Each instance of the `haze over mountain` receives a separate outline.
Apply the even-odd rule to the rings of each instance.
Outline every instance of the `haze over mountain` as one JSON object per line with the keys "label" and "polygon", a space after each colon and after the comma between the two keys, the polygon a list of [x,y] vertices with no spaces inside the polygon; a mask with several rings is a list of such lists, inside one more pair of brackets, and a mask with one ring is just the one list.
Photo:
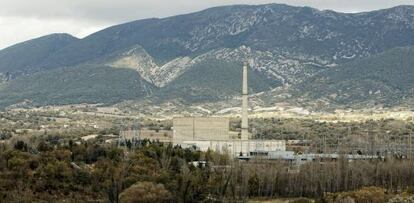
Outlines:
{"label": "haze over mountain", "polygon": [[[289,99],[298,99],[311,103],[329,98],[329,104],[361,104],[372,105],[373,95],[380,91],[381,99],[392,105],[398,105],[411,98],[411,91],[408,85],[412,84],[409,78],[398,78],[399,73],[408,76],[412,73],[413,61],[408,57],[413,48],[399,48],[414,45],[414,6],[399,6],[394,8],[362,13],[348,14],[331,11],[322,11],[307,7],[295,7],[277,4],[254,6],[241,5],[211,8],[200,12],[160,19],[147,19],[114,26],[93,34],[83,39],[77,39],[65,34],[47,36],[10,47],[0,51],[0,107],[23,102],[32,105],[88,103],[105,103],[110,104],[127,100],[137,100],[148,99],[158,102],[177,100],[188,103],[220,101],[239,96],[241,84],[241,63],[251,58],[250,85],[252,93],[266,92],[264,99],[273,98],[267,95],[276,94],[275,88],[286,90],[293,96]],[[404,62],[399,66],[395,64],[398,58]],[[373,79],[369,78],[373,71],[378,71]],[[388,74],[391,68],[394,74]],[[345,80],[347,76],[353,78]]]}

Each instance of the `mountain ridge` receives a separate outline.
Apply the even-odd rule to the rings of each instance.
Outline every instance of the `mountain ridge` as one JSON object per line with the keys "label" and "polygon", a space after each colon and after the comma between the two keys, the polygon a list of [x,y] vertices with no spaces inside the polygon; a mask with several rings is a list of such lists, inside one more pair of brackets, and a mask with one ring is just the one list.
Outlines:
{"label": "mountain ridge", "polygon": [[[293,89],[333,69],[356,60],[368,58],[402,46],[414,46],[414,6],[403,6],[363,13],[343,13],[327,10],[320,10],[308,7],[297,7],[277,4],[253,5],[244,5],[217,7],[198,12],[163,18],[144,19],[113,26],[94,33],[82,39],[75,39],[49,52],[45,51],[41,61],[31,64],[30,71],[25,70],[24,66],[15,68],[24,70],[22,77],[32,77],[31,82],[48,78],[55,78],[49,74],[69,74],[67,70],[80,71],[84,66],[89,70],[97,70],[102,67],[110,77],[104,77],[107,81],[94,81],[119,98],[113,101],[151,99],[167,101],[171,99],[178,99],[187,102],[201,102],[225,100],[238,95],[241,83],[237,66],[247,59],[251,59],[250,70],[253,75],[251,93],[266,92],[276,88]],[[124,90],[120,89],[125,95],[114,94],[108,83],[121,84],[116,87],[128,88],[127,84],[147,84],[135,86],[137,92],[151,92],[146,94],[134,93],[131,98]],[[91,85],[91,89],[82,101],[95,101],[105,89]],[[9,96],[9,104],[23,100],[31,100],[34,96],[24,89],[20,89],[21,95],[14,99]],[[3,79],[4,84],[0,86],[0,93],[4,95],[15,86],[23,87],[8,79]],[[126,78],[122,83],[114,74],[125,74],[125,72],[139,76]],[[6,72],[1,71],[2,64],[0,59],[0,78],[5,78]],[[62,96],[63,100],[77,103],[75,99]],[[25,80],[18,80],[18,75],[10,79],[26,84]],[[216,75],[215,71],[222,71],[223,75]],[[38,87],[46,90],[50,87]],[[87,80],[80,83],[87,85]],[[106,103],[104,98],[100,103]],[[55,89],[50,92],[59,92]],[[86,92],[80,88],[80,92]],[[38,98],[33,101],[42,100]]]}
{"label": "mountain ridge", "polygon": [[53,53],[73,42],[79,39],[68,34],[64,33],[56,33],[37,38],[27,41],[19,43],[1,50],[0,51],[0,74],[7,75],[9,80],[10,79],[18,75],[22,75],[37,72],[43,68],[36,65],[40,64],[46,58]]}
{"label": "mountain ridge", "polygon": [[317,101],[327,101],[344,106],[360,105],[368,103],[372,106],[387,107],[404,104],[409,104],[413,105],[412,101],[414,90],[414,72],[411,67],[414,67],[414,61],[412,57],[414,54],[414,45],[407,47],[400,47],[389,50],[380,54],[350,62],[339,67],[329,70],[314,76],[303,83],[296,86],[293,94],[302,100]]}

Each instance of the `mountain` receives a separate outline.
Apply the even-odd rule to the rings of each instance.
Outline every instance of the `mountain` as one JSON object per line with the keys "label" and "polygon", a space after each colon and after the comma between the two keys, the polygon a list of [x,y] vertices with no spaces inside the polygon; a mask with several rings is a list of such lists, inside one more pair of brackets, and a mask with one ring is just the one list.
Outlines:
{"label": "mountain", "polygon": [[244,45],[258,51],[268,51],[279,54],[297,55],[306,58],[316,57],[321,60],[320,63],[327,61],[340,61],[355,57],[362,57],[381,52],[394,47],[412,45],[414,40],[410,35],[414,28],[413,6],[403,6],[390,9],[356,14],[346,14],[329,11],[321,11],[306,7],[294,7],[283,5],[271,4],[258,6],[232,6],[213,8],[200,12],[161,19],[153,19],[141,20],[112,27],[96,33],[59,51],[49,58],[44,65],[54,67],[72,65],[99,58],[116,51],[140,45],[154,58],[156,63],[160,65],[179,57],[200,55],[212,50],[226,48],[237,48]]}
{"label": "mountain", "polygon": [[16,104],[33,105],[51,105],[89,103],[95,104],[100,103],[112,104],[125,100],[129,100],[144,97],[152,92],[153,85],[146,82],[142,79],[136,71],[115,69],[110,67],[90,65],[82,65],[84,66],[50,70],[46,72],[41,72],[28,76],[24,76],[12,81],[5,85],[0,85],[0,106],[8,106]]}
{"label": "mountain", "polygon": [[[184,98],[188,102],[192,103],[197,102],[212,102],[231,98],[240,94],[241,81],[242,75],[242,63],[235,63],[214,59],[210,59],[196,65],[181,75],[167,86],[159,90],[156,95],[162,99],[160,100],[170,100]],[[248,77],[251,91],[256,92],[266,91],[271,87],[280,85],[279,81],[269,78],[261,72],[256,70],[250,70]]]}
{"label": "mountain", "polygon": [[[297,91],[307,89],[300,86],[324,74],[344,67],[349,63],[363,59],[367,59],[399,47],[414,46],[414,6],[402,6],[369,12],[348,14],[331,11],[323,11],[307,7],[296,7],[278,4],[269,4],[256,6],[242,5],[218,7],[194,13],[159,19],[158,18],[139,20],[107,28],[82,39],[73,39],[67,35],[65,43],[45,43],[43,38],[33,40],[16,46],[20,47],[35,44],[42,48],[18,48],[14,46],[0,51],[0,56],[7,55],[6,59],[0,60],[0,77],[8,75],[11,70],[18,72],[11,80],[0,85],[0,95],[8,95],[8,100],[3,105],[30,101],[35,105],[57,104],[83,102],[110,103],[126,100],[136,100],[149,99],[160,102],[176,99],[187,103],[225,100],[239,96],[241,84],[241,62],[250,59],[250,87],[252,93],[265,92],[271,94],[275,89],[282,88],[298,95]],[[107,74],[98,80],[87,77],[94,71]],[[20,65],[11,66],[11,61],[22,58]],[[58,78],[51,87],[47,81],[52,78]],[[41,50],[39,55],[32,55],[33,50]],[[134,90],[132,94],[126,90],[129,86]],[[65,78],[70,84],[59,81]],[[16,90],[14,96],[10,96],[12,90]],[[312,95],[306,98],[320,98]],[[37,90],[44,93],[33,94]],[[76,78],[74,72],[79,72]],[[84,87],[90,87],[86,92]]]}
{"label": "mountain", "polygon": [[338,105],[349,106],[379,106],[384,107],[404,104],[407,103],[413,104],[414,94],[414,47],[404,47],[392,49],[377,55],[353,61],[326,71],[310,78],[301,84],[297,85],[294,91],[296,96],[308,101],[307,103],[318,101],[322,101]]}
{"label": "mountain", "polygon": [[52,34],[21,43],[15,45],[7,48],[0,51],[0,75],[3,75],[4,79],[7,80],[21,75],[30,74],[41,70],[43,68],[40,65],[45,59],[53,53],[57,51],[78,40],[78,39],[70,35],[66,34]]}

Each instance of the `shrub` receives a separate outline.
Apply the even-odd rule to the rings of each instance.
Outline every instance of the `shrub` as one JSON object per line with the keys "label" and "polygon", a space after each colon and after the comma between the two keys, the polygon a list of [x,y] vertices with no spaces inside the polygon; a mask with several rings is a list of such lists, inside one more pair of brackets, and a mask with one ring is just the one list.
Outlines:
{"label": "shrub", "polygon": [[368,202],[375,203],[381,203],[385,202],[385,192],[383,188],[375,187],[365,187],[361,189],[354,192],[352,192],[351,196],[354,198],[356,203],[364,203]]}
{"label": "shrub", "polygon": [[405,197],[401,196],[397,196],[393,198],[388,201],[388,203],[410,203],[414,202],[414,196],[409,196]]}
{"label": "shrub", "polygon": [[151,182],[140,182],[133,185],[120,194],[120,202],[123,203],[141,203],[158,202],[162,203],[163,202],[169,202],[172,200],[172,196],[170,192],[166,190],[163,184],[158,184]]}
{"label": "shrub", "polygon": [[324,198],[325,202],[332,203],[381,203],[385,202],[386,198],[384,189],[383,188],[375,187],[364,187],[360,189],[355,191],[338,193],[328,193],[324,195]]}
{"label": "shrub", "polygon": [[298,199],[296,199],[289,202],[291,203],[313,203],[313,201],[306,198],[300,198]]}
{"label": "shrub", "polygon": [[413,186],[409,186],[407,189],[407,193],[410,194],[414,194],[414,187]]}

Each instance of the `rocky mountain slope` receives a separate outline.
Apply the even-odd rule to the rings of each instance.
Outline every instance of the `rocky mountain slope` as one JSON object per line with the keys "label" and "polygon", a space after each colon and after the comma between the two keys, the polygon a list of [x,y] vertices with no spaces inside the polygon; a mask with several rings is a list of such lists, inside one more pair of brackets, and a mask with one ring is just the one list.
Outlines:
{"label": "rocky mountain slope", "polygon": [[105,66],[85,65],[76,67],[56,69],[45,72],[39,72],[29,76],[23,76],[9,82],[5,85],[0,85],[0,106],[7,106],[14,105],[23,106],[61,105],[68,104],[89,103],[93,104],[100,103],[112,104],[126,100],[132,100],[138,98],[142,98],[152,93],[154,86],[146,82],[133,70],[120,70]]}
{"label": "rocky mountain slope", "polygon": [[74,37],[67,34],[52,34],[15,45],[7,48],[0,51],[0,78],[4,78],[0,81],[10,80],[17,77],[24,75],[28,75],[39,71],[43,69],[41,65],[46,59],[49,56],[55,52],[74,42],[78,40],[78,39]]}
{"label": "rocky mountain slope", "polygon": [[[401,6],[383,10],[352,14],[339,13],[332,11],[322,11],[307,7],[295,7],[277,4],[255,6],[242,5],[211,8],[200,12],[160,19],[145,19],[110,27],[79,40],[66,36],[64,40],[42,46],[42,38],[23,43],[0,51],[0,78],[8,78],[6,82],[0,86],[0,93],[3,106],[24,101],[34,104],[74,103],[81,102],[109,103],[127,100],[139,100],[145,98],[160,102],[175,99],[185,102],[199,102],[225,100],[239,95],[241,83],[240,66],[242,61],[249,59],[251,67],[250,87],[253,93],[264,92],[271,94],[278,87],[290,92],[302,90],[309,96],[301,100],[319,99],[300,86],[312,81],[326,73],[341,69],[351,62],[370,57],[400,47],[414,45],[414,6]],[[44,54],[34,57],[30,56],[31,48],[16,49],[35,42]],[[92,74],[91,70],[107,74],[96,81],[80,74],[75,77],[74,72]],[[18,73],[10,82],[8,75],[11,70],[15,72],[24,72],[20,78]],[[9,62],[21,58],[27,62],[14,66]],[[76,84],[80,87],[72,88],[61,81],[62,77],[71,83]],[[30,88],[41,89],[45,94],[33,94]],[[86,92],[80,85],[88,87]],[[51,82],[57,85],[50,86]],[[60,95],[53,99],[55,94]],[[364,65],[359,66],[364,69]]]}
{"label": "rocky mountain slope", "polygon": [[296,86],[293,95],[302,99],[307,103],[311,103],[317,101],[327,104],[331,103],[340,104],[346,106],[355,106],[357,105],[362,107],[371,106],[387,107],[407,103],[414,105],[412,101],[414,93],[414,47],[403,47],[393,49],[377,55],[353,61],[343,65],[336,67],[314,76],[302,83]]}

